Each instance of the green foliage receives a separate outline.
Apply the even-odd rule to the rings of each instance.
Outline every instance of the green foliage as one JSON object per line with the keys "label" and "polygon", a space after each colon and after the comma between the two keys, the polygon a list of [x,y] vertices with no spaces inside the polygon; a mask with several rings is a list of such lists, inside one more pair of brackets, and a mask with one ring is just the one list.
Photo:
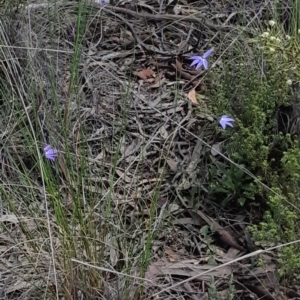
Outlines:
{"label": "green foliage", "polygon": [[242,206],[244,205],[247,199],[254,200],[256,189],[256,185],[251,181],[251,177],[247,175],[240,169],[233,165],[231,165],[227,168],[219,163],[220,164],[211,165],[209,170],[210,176],[210,196],[216,199],[222,199],[221,206],[225,207],[229,201],[234,200]]}
{"label": "green foliage", "polygon": [[291,148],[284,152],[281,161],[283,167],[283,171],[288,178],[290,183],[290,185],[297,184],[299,183],[300,175],[300,155],[299,146],[297,142],[294,142],[294,143]]}
{"label": "green foliage", "polygon": [[223,297],[218,293],[214,278],[213,275],[211,278],[208,290],[208,299],[211,300],[218,300],[220,299],[233,300],[235,295],[235,288],[233,280],[233,275],[231,275],[229,279],[227,292],[227,296],[223,295]]}
{"label": "green foliage", "polygon": [[279,271],[279,275],[283,277],[288,277],[288,279],[294,278],[298,283],[300,279],[299,269],[300,271],[300,265],[299,248],[294,246],[287,246],[289,247],[282,248],[279,253],[279,257],[278,261],[281,267]]}
{"label": "green foliage", "polygon": [[[265,190],[255,179],[243,174],[234,167],[222,167],[213,164],[210,169],[211,192],[214,197],[218,194],[222,194],[222,205],[226,206],[231,199],[235,199],[243,205],[243,198],[253,200],[255,195],[266,202],[268,208],[260,224],[251,228],[254,240],[263,247],[267,247],[300,239],[300,235],[298,229],[300,205],[300,153],[298,141],[300,132],[297,132],[298,136],[278,133],[276,129],[276,111],[280,105],[299,105],[300,97],[292,99],[292,86],[299,86],[300,72],[300,52],[299,37],[286,35],[281,27],[274,22],[270,22],[265,32],[259,36],[250,40],[252,53],[246,54],[236,48],[233,56],[236,60],[225,66],[223,74],[212,73],[215,84],[210,90],[210,96],[213,102],[211,106],[216,115],[228,114],[236,120],[233,130],[222,132],[223,136],[227,138],[226,145],[226,155],[235,162],[243,165],[271,190]],[[283,248],[280,252],[280,275],[293,277],[300,272],[299,246]]]}
{"label": "green foliage", "polygon": [[215,300],[219,299],[219,295],[217,291],[217,289],[215,285],[215,281],[213,276],[212,275],[210,282],[210,284],[208,290],[208,299],[211,300]]}

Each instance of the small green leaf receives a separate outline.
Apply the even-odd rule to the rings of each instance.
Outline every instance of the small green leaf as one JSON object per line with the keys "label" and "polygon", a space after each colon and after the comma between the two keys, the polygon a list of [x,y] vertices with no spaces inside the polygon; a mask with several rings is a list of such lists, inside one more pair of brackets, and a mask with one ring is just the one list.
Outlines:
{"label": "small green leaf", "polygon": [[205,238],[207,236],[208,230],[208,226],[207,225],[203,226],[200,230],[200,234],[204,236]]}
{"label": "small green leaf", "polygon": [[246,198],[242,197],[241,196],[238,200],[238,201],[241,206],[245,206],[244,205],[246,201]]}
{"label": "small green leaf", "polygon": [[216,193],[223,193],[227,194],[228,192],[228,190],[222,187],[215,186],[213,189],[213,192]]}
{"label": "small green leaf", "polygon": [[227,205],[231,198],[231,195],[229,195],[221,202],[221,206],[224,207]]}

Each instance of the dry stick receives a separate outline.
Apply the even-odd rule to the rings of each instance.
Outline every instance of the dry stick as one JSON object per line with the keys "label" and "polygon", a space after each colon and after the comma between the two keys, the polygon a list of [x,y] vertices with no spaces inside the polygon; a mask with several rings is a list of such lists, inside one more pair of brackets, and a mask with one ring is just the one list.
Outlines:
{"label": "dry stick", "polygon": [[[243,256],[227,262],[221,265],[219,265],[208,270],[193,276],[187,279],[177,283],[160,291],[153,295],[153,297],[154,297],[164,292],[174,288],[182,284],[189,282],[213,271],[240,261],[247,258],[250,258],[259,254],[271,251],[280,248],[287,246],[289,246],[300,242],[300,240],[295,241],[271,247],[265,250],[258,250],[254,252],[247,254]],[[151,280],[144,278],[139,277],[124,273],[119,272],[87,263],[88,262],[81,261],[74,258],[72,258],[71,261],[74,262],[93,268],[103,271],[112,273],[121,276],[125,276],[131,278],[138,279],[144,281],[150,282],[154,283]]]}
{"label": "dry stick", "polygon": [[130,30],[131,31],[134,38],[141,47],[150,52],[154,52],[163,55],[174,55],[174,54],[156,49],[153,49],[149,46],[144,43],[136,33],[136,32],[130,23],[126,20],[121,15],[116,13],[111,10],[107,9],[102,9],[108,13],[113,15],[122,21]]}
{"label": "dry stick", "polygon": [[[142,13],[136,12],[132,10],[127,9],[108,5],[104,6],[99,3],[97,3],[92,0],[91,2],[87,4],[97,9],[101,8],[108,12],[112,11],[116,13],[120,13],[125,15],[129,15],[133,17],[157,21],[175,21],[188,22],[196,24],[200,24],[207,27],[212,29],[224,31],[237,30],[248,31],[246,32],[254,33],[251,29],[241,26],[240,27],[228,25],[220,25],[214,24],[206,19],[206,18],[202,16],[200,17],[188,16],[168,14],[160,14],[154,15],[156,14]],[[25,6],[25,10],[34,10],[40,8],[48,8],[54,6],[49,3],[40,3],[38,4],[30,4]],[[74,2],[59,2],[54,5],[61,5],[63,6],[74,5]]]}
{"label": "dry stick", "polygon": [[[148,51],[157,53],[163,55],[178,55],[178,53],[172,53],[164,51],[157,49],[153,49],[142,41],[136,33],[134,29],[130,23],[123,17],[119,14],[128,15],[138,18],[157,21],[169,21],[188,22],[196,24],[205,26],[205,27],[221,31],[239,30],[251,32],[250,28],[244,27],[238,27],[227,25],[218,25],[214,24],[203,17],[185,16],[180,15],[164,14],[159,14],[139,13],[128,9],[106,5],[104,7],[100,4],[92,1],[92,2],[88,4],[97,9],[101,8],[103,10],[113,15],[117,18],[121,20],[131,31],[135,39],[139,45],[143,48]],[[39,8],[48,8],[52,6],[47,3],[41,3],[39,4],[29,5],[25,7],[25,10],[30,11]],[[67,6],[70,5],[74,5],[74,3],[70,2],[60,3],[55,4],[57,5]]]}
{"label": "dry stick", "polygon": [[[127,9],[116,7],[104,6],[106,7],[101,8],[108,13],[112,14],[123,22],[131,31],[134,37],[138,44],[148,51],[153,52],[164,55],[178,55],[180,51],[176,53],[172,53],[155,49],[153,49],[147,45],[139,38],[131,24],[120,15],[120,13],[138,18],[147,19],[157,21],[178,21],[189,22],[198,24],[202,24],[204,26],[220,31],[220,30],[225,31],[235,30],[250,31],[250,29],[246,27],[236,27],[228,25],[224,26],[214,24],[208,21],[203,18],[199,18],[191,16],[186,16],[166,14],[162,15],[156,15],[145,13],[140,13]],[[92,3],[97,7],[101,6],[96,3]]]}
{"label": "dry stick", "polygon": [[283,247],[295,244],[300,242],[300,240],[296,240],[296,241],[291,242],[276,246],[269,248],[265,250],[258,250],[249,254],[247,254],[241,257],[237,258],[233,260],[217,266],[209,270],[203,272],[199,274],[193,276],[187,279],[177,283],[158,292],[151,297],[154,297],[164,292],[174,288],[180,285],[191,281],[198,278],[203,275],[207,274],[222,267],[227,266],[235,262],[241,261],[241,260],[252,257],[265,252],[277,249]]}
{"label": "dry stick", "polygon": [[[139,13],[132,10],[127,9],[118,7],[109,6],[105,6],[103,10],[107,11],[111,10],[117,13],[121,13],[127,15],[133,16],[133,17],[157,21],[176,21],[189,22],[197,24],[201,24],[209,28],[211,28],[217,30],[227,31],[234,30],[240,30],[245,31],[252,32],[252,30],[246,27],[239,27],[228,25],[225,26],[221,25],[217,25],[212,23],[205,18],[203,17],[198,17],[178,15],[166,14],[157,15],[146,13]],[[94,3],[93,3],[96,7],[100,7],[101,5]]]}
{"label": "dry stick", "polygon": [[131,275],[123,273],[113,270],[97,266],[93,265],[83,261],[78,260],[74,258],[71,258],[71,261],[76,263],[81,264],[85,266],[97,269],[103,271],[118,275],[126,276],[127,277],[144,281],[153,282],[149,279],[147,279],[140,277]]}

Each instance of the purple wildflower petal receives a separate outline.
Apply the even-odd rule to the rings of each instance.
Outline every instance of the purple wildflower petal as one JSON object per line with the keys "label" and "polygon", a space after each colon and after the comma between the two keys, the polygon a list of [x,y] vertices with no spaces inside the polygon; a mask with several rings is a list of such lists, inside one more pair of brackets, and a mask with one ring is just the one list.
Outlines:
{"label": "purple wildflower petal", "polygon": [[203,65],[206,70],[208,69],[208,63],[206,59],[203,59]]}
{"label": "purple wildflower petal", "polygon": [[220,124],[223,129],[226,129],[226,124],[223,124],[225,123],[220,121]]}
{"label": "purple wildflower petal", "polygon": [[235,120],[227,116],[228,115],[223,115],[222,118],[223,119],[227,121],[228,122],[229,121],[230,122],[234,122]]}
{"label": "purple wildflower petal", "polygon": [[56,149],[52,149],[48,151],[48,155],[51,156],[55,156],[59,153],[58,152]]}
{"label": "purple wildflower petal", "polygon": [[58,150],[57,149],[53,149],[50,145],[46,145],[44,148],[45,155],[47,159],[52,160],[53,160],[57,157],[58,153]]}
{"label": "purple wildflower petal", "polygon": [[236,121],[235,120],[231,118],[226,115],[224,115],[220,118],[219,123],[223,129],[226,129],[226,126],[234,127],[233,126],[232,122]]}
{"label": "purple wildflower petal", "polygon": [[200,56],[193,56],[188,59],[197,60],[202,59],[202,57]]}
{"label": "purple wildflower petal", "polygon": [[201,57],[203,58],[204,58],[204,59],[209,57],[212,53],[214,50],[214,48],[211,49],[204,53],[205,54]]}
{"label": "purple wildflower petal", "polygon": [[201,60],[197,65],[195,69],[196,70],[198,70],[203,64],[203,60]]}
{"label": "purple wildflower petal", "polygon": [[226,119],[227,122],[234,122],[235,120],[231,118]]}
{"label": "purple wildflower petal", "polygon": [[233,124],[230,122],[226,120],[227,121],[224,121],[225,128],[227,126],[233,127]]}
{"label": "purple wildflower petal", "polygon": [[46,152],[52,148],[50,147],[52,146],[48,145],[44,147],[44,151]]}
{"label": "purple wildflower petal", "polygon": [[[191,64],[190,66],[193,66],[199,63],[199,62],[198,58],[197,60],[194,60]],[[201,61],[201,60],[200,59],[200,61]]]}

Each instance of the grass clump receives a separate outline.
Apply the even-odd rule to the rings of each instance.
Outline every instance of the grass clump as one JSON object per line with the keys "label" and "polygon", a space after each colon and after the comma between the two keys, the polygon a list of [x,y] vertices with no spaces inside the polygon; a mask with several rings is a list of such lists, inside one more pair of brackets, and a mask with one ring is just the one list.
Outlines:
{"label": "grass clump", "polygon": [[[146,272],[150,255],[155,209],[151,209],[148,216],[151,220],[147,225],[144,221],[134,223],[127,215],[133,212],[126,209],[126,200],[141,196],[147,202],[156,204],[157,192],[144,194],[133,181],[125,184],[118,181],[136,171],[136,179],[140,174],[140,166],[133,163],[143,159],[139,155],[131,160],[132,168],[128,173],[128,164],[121,158],[129,141],[126,132],[127,116],[119,117],[117,106],[112,106],[113,112],[99,117],[99,110],[93,112],[82,85],[85,40],[100,16],[81,3],[68,4],[65,11],[63,3],[32,11],[28,20],[26,15],[20,18],[23,26],[15,27],[9,16],[0,23],[0,39],[2,45],[14,45],[14,38],[18,37],[18,47],[0,47],[0,58],[5,62],[1,69],[1,128],[5,133],[2,137],[2,152],[5,157],[2,175],[1,196],[3,200],[0,215],[15,215],[17,227],[1,221],[3,233],[11,238],[7,244],[8,249],[17,256],[25,257],[21,265],[17,259],[13,263],[12,273],[26,283],[32,282],[32,289],[27,293],[30,299],[48,299],[84,299],[117,298],[121,292],[123,299],[138,299],[144,283],[137,278]],[[103,78],[113,84],[115,89],[109,88],[108,97],[112,94],[122,95],[123,112],[129,111],[131,93],[117,82],[111,71],[103,72],[102,89],[106,88]],[[42,149],[47,143],[59,150],[59,158],[53,162],[46,160]],[[40,31],[34,44],[27,36]],[[86,140],[93,134],[97,136],[96,142]],[[117,118],[100,123],[115,113]],[[134,279],[128,280],[126,274],[134,275]],[[71,25],[73,36],[67,37]],[[99,138],[99,127],[104,132]],[[66,42],[71,37],[74,43]],[[101,69],[94,73],[101,75]],[[111,103],[116,100],[111,96]],[[139,150],[145,146],[141,143]],[[26,273],[27,268],[33,271]],[[157,182],[158,190],[160,178]],[[89,263],[88,267],[82,263]]]}

